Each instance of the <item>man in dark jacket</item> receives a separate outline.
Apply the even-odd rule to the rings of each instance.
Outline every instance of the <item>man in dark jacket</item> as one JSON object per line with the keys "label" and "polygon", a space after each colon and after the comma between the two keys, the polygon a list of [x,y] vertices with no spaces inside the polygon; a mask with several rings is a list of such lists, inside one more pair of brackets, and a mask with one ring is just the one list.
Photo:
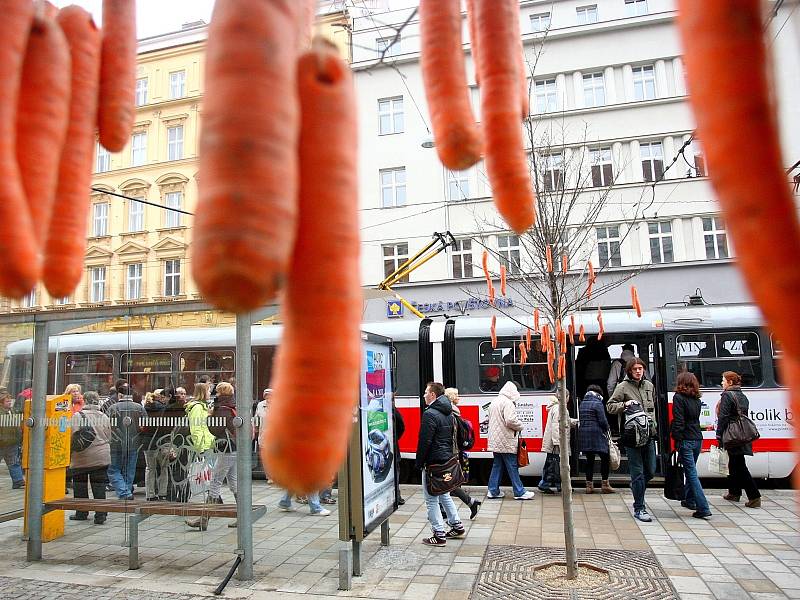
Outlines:
{"label": "man in dark jacket", "polygon": [[124,379],[117,379],[113,387],[109,392],[106,402],[102,405],[101,410],[108,415],[111,408],[130,392],[128,382]]}
{"label": "man in dark jacket", "polygon": [[[441,383],[431,382],[426,387],[424,398],[427,408],[422,416],[415,464],[416,468],[422,470],[422,488],[433,536],[422,541],[427,545],[442,546],[446,544],[447,538],[460,538],[465,534],[465,530],[458,516],[457,509],[449,493],[435,496],[428,493],[426,482],[426,465],[444,463],[454,456],[454,422],[451,402],[444,394],[444,387]],[[450,530],[446,532],[443,520],[439,508],[440,504],[445,509]]]}
{"label": "man in dark jacket", "polygon": [[108,469],[109,480],[119,499],[133,500],[132,492],[140,446],[139,432],[141,419],[147,415],[140,399],[136,401],[128,396],[119,396],[119,400],[112,405],[105,411],[111,421],[111,463]]}

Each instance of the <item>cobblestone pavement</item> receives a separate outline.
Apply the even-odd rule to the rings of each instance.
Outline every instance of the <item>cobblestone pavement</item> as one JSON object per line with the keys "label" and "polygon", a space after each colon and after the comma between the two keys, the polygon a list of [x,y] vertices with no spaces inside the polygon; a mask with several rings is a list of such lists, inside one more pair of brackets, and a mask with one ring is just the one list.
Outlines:
{"label": "cobblestone pavement", "polygon": [[[403,485],[406,502],[391,519],[391,547],[381,548],[377,532],[363,542],[364,576],[354,579],[352,591],[338,591],[338,523],[335,512],[327,517],[311,517],[306,506],[289,513],[276,510],[281,491],[258,481],[254,485],[254,502],[268,505],[268,513],[254,525],[255,580],[248,582],[231,581],[224,594],[228,598],[324,598],[333,597],[468,600],[476,580],[487,545],[563,546],[561,497],[537,495],[534,501],[486,500],[476,520],[468,521],[466,508],[460,506],[468,535],[441,548],[426,547],[420,542],[429,532],[420,487]],[[652,524],[637,523],[630,514],[631,494],[627,491],[611,495],[575,493],[576,541],[581,548],[652,550],[683,599],[690,600],[719,598],[769,600],[800,597],[800,521],[793,491],[767,491],[762,509],[752,510],[722,500],[720,491],[708,491],[714,517],[709,521],[695,520],[678,503],[664,500],[656,489],[648,494],[648,503],[655,518]],[[234,557],[237,530],[228,528],[226,519],[213,519],[206,533],[188,529],[179,517],[152,517],[140,525],[141,570],[128,571],[124,515],[112,514],[104,526],[66,520],[66,536],[44,545],[44,560],[38,563],[25,563],[25,545],[20,538],[21,520],[0,523],[0,598],[79,598],[89,600],[118,597],[180,599],[188,597],[207,597],[224,577]],[[469,488],[478,499],[485,495],[485,488]],[[39,582],[49,583],[43,588],[32,587]]]}

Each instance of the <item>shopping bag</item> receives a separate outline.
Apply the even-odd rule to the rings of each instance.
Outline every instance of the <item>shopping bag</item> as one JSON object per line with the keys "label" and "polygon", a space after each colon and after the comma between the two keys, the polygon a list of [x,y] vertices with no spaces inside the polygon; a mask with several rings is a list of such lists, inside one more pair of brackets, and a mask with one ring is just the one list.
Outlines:
{"label": "shopping bag", "polygon": [[200,459],[190,464],[188,474],[188,478],[190,491],[190,495],[193,496],[204,494],[209,490],[210,484],[212,477],[212,470],[210,464],[204,459]]}
{"label": "shopping bag", "polygon": [[619,448],[615,442],[611,438],[610,432],[607,432],[607,436],[609,448],[609,465],[611,471],[616,471],[620,466],[621,461],[621,457]]}
{"label": "shopping bag", "polygon": [[709,471],[713,474],[721,476],[728,476],[729,472],[728,466],[729,458],[727,451],[716,446],[712,445],[710,449],[709,467]]}
{"label": "shopping bag", "polygon": [[529,465],[529,457],[526,442],[521,439],[518,440],[517,459],[518,467],[524,467]]}
{"label": "shopping bag", "polygon": [[670,460],[665,473],[664,497],[670,500],[685,500],[685,476],[683,466],[677,453],[673,452],[671,455]]}

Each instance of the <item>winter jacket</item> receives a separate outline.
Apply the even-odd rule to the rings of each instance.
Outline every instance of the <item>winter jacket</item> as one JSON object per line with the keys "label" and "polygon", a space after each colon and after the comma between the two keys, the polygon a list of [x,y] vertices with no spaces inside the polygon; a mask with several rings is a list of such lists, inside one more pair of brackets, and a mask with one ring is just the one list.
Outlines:
{"label": "winter jacket", "polygon": [[620,358],[613,361],[611,367],[611,369],[607,381],[607,390],[610,396],[612,394],[620,380],[626,365],[629,360],[635,357],[633,353],[629,350],[623,350],[621,353]]}
{"label": "winter jacket", "polygon": [[[557,451],[556,449],[560,444],[560,429],[559,425],[560,413],[560,408],[557,396],[549,396],[549,400],[547,420],[543,435],[542,448],[542,452],[552,453]],[[578,419],[568,418],[567,439],[566,443],[569,444],[571,428],[578,424]]]}
{"label": "winter jacket", "polygon": [[422,470],[427,464],[441,464],[450,459],[454,454],[454,419],[451,401],[443,394],[427,407],[422,416],[419,434],[415,464],[416,468]]}
{"label": "winter jacket", "polygon": [[393,405],[392,413],[394,430],[395,434],[395,438],[398,442],[401,439],[405,431],[405,424],[403,416],[397,408]]}
{"label": "winter jacket", "polygon": [[142,422],[142,426],[140,429],[140,442],[144,450],[151,450],[155,449],[158,443],[159,424],[163,422],[164,411],[168,407],[166,403],[154,400],[145,404],[144,407],[146,415],[146,420]]}
{"label": "winter jacket", "polygon": [[73,432],[84,426],[91,426],[94,430],[95,436],[90,446],[85,450],[80,452],[72,451],[70,466],[71,470],[92,470],[102,467],[107,467],[111,462],[110,458],[111,454],[110,441],[112,434],[111,426],[109,417],[105,414],[95,405],[86,405],[83,410],[72,416],[71,427]]}
{"label": "winter jacket", "polygon": [[139,436],[141,418],[147,416],[144,407],[138,403],[124,397],[105,411],[110,420],[112,429],[111,445],[113,449],[131,450],[138,451],[140,443]]}
{"label": "winter jacket", "polygon": [[211,424],[208,428],[211,433],[216,439],[215,447],[218,452],[227,453],[231,453],[236,452],[236,428],[233,423],[233,419],[236,415],[234,396],[228,396],[218,395],[216,401],[213,414],[209,420]]}
{"label": "winter jacket", "polygon": [[215,438],[208,428],[207,421],[209,413],[208,407],[205,403],[194,400],[187,402],[185,410],[189,423],[189,442],[196,453],[202,453],[213,448],[215,444]]}
{"label": "winter jacket", "polygon": [[22,438],[21,421],[21,415],[15,413],[10,409],[0,407],[0,448],[14,447],[20,444]]}
{"label": "winter jacket", "polygon": [[677,442],[684,440],[702,440],[703,438],[699,420],[701,409],[701,402],[699,398],[686,395],[679,393],[675,393],[672,404],[672,413],[673,419],[671,425],[671,437]]}
{"label": "winter jacket", "polygon": [[[739,386],[730,386],[727,390],[723,391],[720,400],[716,435],[719,447],[723,447],[722,440],[724,433],[732,419],[736,418],[737,411],[734,402],[738,403],[739,410],[742,415],[749,416],[749,400]],[[744,445],[727,449],[729,455],[753,455],[752,442]]]}
{"label": "winter jacket", "polygon": [[627,376],[624,380],[617,385],[607,403],[607,409],[610,414],[620,414],[624,412],[625,408],[625,402],[632,400],[639,403],[647,414],[654,420],[656,419],[655,410],[655,396],[654,385],[643,377],[638,383]]}
{"label": "winter jacket", "polygon": [[608,453],[609,449],[607,434],[609,430],[609,426],[601,395],[589,391],[580,404],[579,412],[580,420],[580,425],[578,432],[579,449],[583,452]]}
{"label": "winter jacket", "polygon": [[521,397],[514,382],[506,382],[497,396],[492,402],[489,409],[488,441],[487,445],[488,451],[498,453],[517,454],[518,433],[522,430],[523,426],[516,413],[516,401]]}

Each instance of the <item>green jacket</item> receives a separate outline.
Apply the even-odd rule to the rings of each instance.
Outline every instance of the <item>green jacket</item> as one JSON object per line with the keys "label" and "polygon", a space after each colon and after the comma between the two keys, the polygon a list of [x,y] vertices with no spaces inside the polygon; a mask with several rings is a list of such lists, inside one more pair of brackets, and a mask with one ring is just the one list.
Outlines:
{"label": "green jacket", "polygon": [[617,385],[607,403],[607,411],[611,414],[620,414],[624,412],[625,408],[625,402],[629,400],[633,400],[640,403],[647,414],[654,420],[656,419],[655,410],[655,400],[654,385],[649,381],[642,379],[638,383],[626,376],[624,380]]}
{"label": "green jacket", "polygon": [[204,452],[213,448],[215,443],[215,438],[208,428],[207,421],[209,414],[208,406],[204,403],[192,400],[186,404],[185,410],[188,417],[190,433],[189,437],[193,448],[195,452],[200,453]]}

